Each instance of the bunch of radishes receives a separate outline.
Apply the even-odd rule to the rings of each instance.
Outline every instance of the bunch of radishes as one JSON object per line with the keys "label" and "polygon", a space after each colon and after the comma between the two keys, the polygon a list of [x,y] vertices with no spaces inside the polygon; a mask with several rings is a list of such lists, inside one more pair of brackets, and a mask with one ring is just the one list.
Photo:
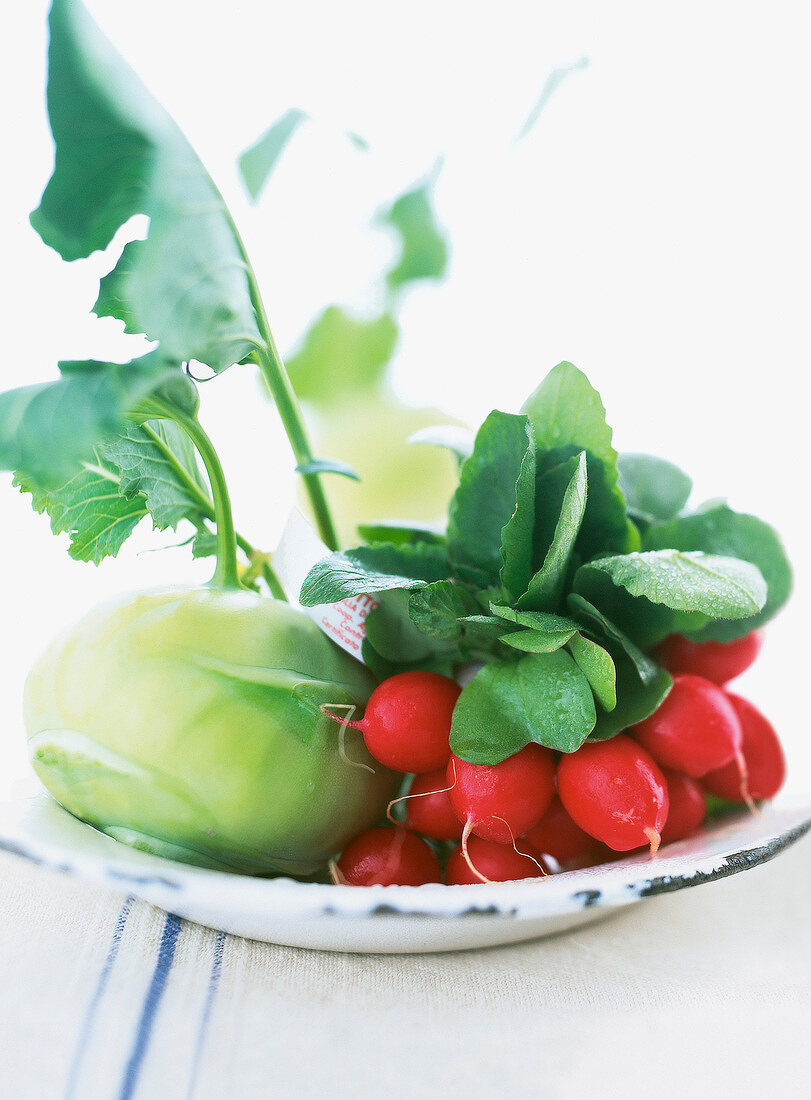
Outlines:
{"label": "bunch of radishes", "polygon": [[454,885],[533,878],[555,871],[590,866],[647,846],[654,855],[661,844],[677,841],[696,831],[706,818],[708,793],[729,802],[749,805],[773,797],[784,781],[785,761],[778,737],[768,720],[748,701],[727,691],[724,686],[753,662],[763,641],[759,630],[733,641],[695,643],[673,634],[657,647],[656,658],[673,674],[673,686],[657,712],[609,740],[586,743],[574,753],[562,754],[533,743],[496,765],[474,765],[450,753],[449,742],[452,712],[461,689],[453,680],[433,672],[411,671],[385,679],[371,696],[363,720],[345,723],[361,731],[371,756],[395,771],[414,774],[407,794],[395,801],[405,804],[404,821],[391,823],[362,833],[346,847],[334,867],[334,881],[351,885],[416,885],[443,881],[439,855],[456,842],[445,860],[444,883]]}

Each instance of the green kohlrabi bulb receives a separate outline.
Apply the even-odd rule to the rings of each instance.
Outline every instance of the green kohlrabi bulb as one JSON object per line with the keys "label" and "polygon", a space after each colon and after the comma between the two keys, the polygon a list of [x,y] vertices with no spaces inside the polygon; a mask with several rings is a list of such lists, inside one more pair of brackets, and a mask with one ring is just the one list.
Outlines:
{"label": "green kohlrabi bulb", "polygon": [[90,613],[72,631],[55,641],[31,671],[25,690],[25,721],[34,768],[47,789],[68,811],[126,844],[173,859],[253,874],[312,875],[353,837],[377,820],[393,792],[395,777],[370,758],[359,735],[348,729],[344,754],[337,725],[319,712],[319,704],[354,704],[362,708],[375,684],[365,668],[335,646],[305,614],[285,604],[249,593],[202,589],[168,590],[129,597]]}

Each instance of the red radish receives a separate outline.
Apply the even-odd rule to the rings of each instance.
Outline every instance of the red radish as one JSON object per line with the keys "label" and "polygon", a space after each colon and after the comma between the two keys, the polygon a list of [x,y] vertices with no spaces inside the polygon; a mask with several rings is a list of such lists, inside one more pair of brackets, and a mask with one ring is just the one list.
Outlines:
{"label": "red radish", "polygon": [[681,635],[675,634],[668,636],[656,649],[654,655],[657,661],[672,673],[689,674],[700,676],[718,685],[723,685],[739,675],[751,665],[758,655],[763,643],[763,631],[756,630],[729,642],[714,641],[694,642]]}
{"label": "red radish", "polygon": [[558,796],[555,796],[543,817],[534,827],[527,831],[525,837],[531,846],[544,854],[551,856],[562,866],[588,859],[595,855],[599,846],[595,839],[578,826],[564,808]]}
{"label": "red radish", "polygon": [[464,823],[463,844],[471,832],[482,838],[509,845],[539,821],[548,808],[554,793],[555,757],[549,748],[530,743],[517,753],[494,765],[474,765],[452,754],[447,771],[447,781],[451,802],[460,821]]}
{"label": "red radish", "polygon": [[784,754],[778,737],[772,725],[756,707],[745,699],[729,692],[727,696],[741,723],[743,734],[742,752],[746,768],[746,786],[742,785],[741,776],[735,763],[729,764],[704,776],[702,781],[706,789],[717,796],[736,802],[771,799],[783,785],[786,770]]}
{"label": "red radish", "polygon": [[461,844],[457,846],[451,854],[446,865],[445,880],[446,885],[467,885],[485,882],[501,882],[540,877],[547,875],[540,853],[531,852],[528,844],[522,852],[520,842],[518,849],[474,836],[470,836],[467,843],[467,857]]}
{"label": "red radish", "polygon": [[403,828],[384,826],[362,833],[347,845],[337,862],[338,883],[355,886],[386,885],[418,885],[441,882],[440,866],[436,855],[426,842]]}
{"label": "red radish", "polygon": [[449,738],[453,709],[462,689],[454,680],[436,673],[423,671],[412,671],[395,675],[380,683],[368,700],[362,721],[349,721],[323,706],[322,711],[335,720],[362,732],[367,749],[378,762],[396,771],[422,773],[443,767],[450,757]]}
{"label": "red radish", "polygon": [[[662,768],[667,785],[669,800],[669,811],[661,837],[663,844],[668,844],[689,836],[701,826],[706,816],[706,797],[702,788],[696,780],[679,772]],[[740,783],[740,776],[734,764],[737,779]]]}
{"label": "red radish", "polygon": [[689,674],[676,674],[672,688],[660,706],[650,717],[629,729],[630,735],[647,750],[658,763],[696,779],[736,759],[743,769],[741,749],[743,737],[740,720],[725,693],[716,685],[700,677]]}
{"label": "red radish", "polygon": [[587,744],[571,754],[562,756],[557,769],[557,783],[558,793],[565,809],[581,828],[616,851],[629,851],[649,842],[652,855],[658,848],[668,809],[668,797],[666,783],[662,772],[649,754],[627,736],[620,734],[607,741]]}
{"label": "red radish", "polygon": [[408,793],[404,798],[406,807],[405,820],[405,827],[435,840],[458,840],[461,834],[462,827],[450,800],[446,770],[442,768],[432,772],[415,775]]}

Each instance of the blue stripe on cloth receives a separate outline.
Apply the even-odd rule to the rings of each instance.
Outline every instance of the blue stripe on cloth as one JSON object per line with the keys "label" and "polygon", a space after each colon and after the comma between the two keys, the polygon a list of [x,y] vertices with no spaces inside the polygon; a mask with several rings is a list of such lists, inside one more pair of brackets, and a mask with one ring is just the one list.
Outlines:
{"label": "blue stripe on cloth", "polygon": [[118,1100],[131,1100],[136,1086],[141,1067],[149,1042],[152,1029],[160,1002],[164,992],[174,956],[179,932],[183,922],[181,917],[167,912],[164,924],[156,962],[152,977],[143,1005],[131,1053],[125,1068]]}
{"label": "blue stripe on cloth", "polygon": [[116,960],[126,924],[134,901],[133,896],[127,896],[119,913],[105,959],[98,977],[96,986],[85,1012],[69,1072],[65,1093],[65,1100],[71,1100],[74,1096],[83,1058],[91,1036],[99,1006],[108,983],[111,971]]}
{"label": "blue stripe on cloth", "polygon": [[187,1100],[192,1100],[196,1088],[199,1067],[208,1030],[209,1022],[221,975],[226,938],[226,934],[220,930],[217,935],[214,948],[212,968],[210,974],[208,987],[198,1028],[187,1095]]}

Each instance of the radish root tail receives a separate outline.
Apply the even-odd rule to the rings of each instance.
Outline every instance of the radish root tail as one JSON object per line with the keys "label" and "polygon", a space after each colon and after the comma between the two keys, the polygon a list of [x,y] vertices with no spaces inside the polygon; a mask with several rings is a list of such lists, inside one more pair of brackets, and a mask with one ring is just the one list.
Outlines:
{"label": "radish root tail", "polygon": [[738,752],[736,756],[736,762],[740,776],[741,792],[742,797],[747,807],[752,814],[756,816],[760,816],[761,812],[752,798],[749,790],[748,781],[748,770],[745,759],[742,753]]}
{"label": "radish root tail", "polygon": [[463,856],[467,865],[472,873],[483,883],[492,883],[493,880],[489,879],[478,870],[472,862],[468,849],[468,839],[472,830],[471,822],[468,820],[465,824],[462,834],[461,845]]}
{"label": "radish root tail", "polygon": [[644,832],[650,843],[650,855],[652,859],[657,855],[661,842],[661,835],[655,828],[649,827],[644,829]]}
{"label": "radish root tail", "polygon": [[[359,728],[357,723],[350,721],[356,709],[355,704],[322,704],[319,708],[321,713],[340,723],[338,738],[338,746],[339,756],[348,766],[359,769],[375,774],[375,770],[370,766],[359,761],[354,761],[346,754],[346,727]],[[335,710],[345,710],[346,714],[343,718],[332,712]],[[326,709],[329,707],[334,710]]]}

